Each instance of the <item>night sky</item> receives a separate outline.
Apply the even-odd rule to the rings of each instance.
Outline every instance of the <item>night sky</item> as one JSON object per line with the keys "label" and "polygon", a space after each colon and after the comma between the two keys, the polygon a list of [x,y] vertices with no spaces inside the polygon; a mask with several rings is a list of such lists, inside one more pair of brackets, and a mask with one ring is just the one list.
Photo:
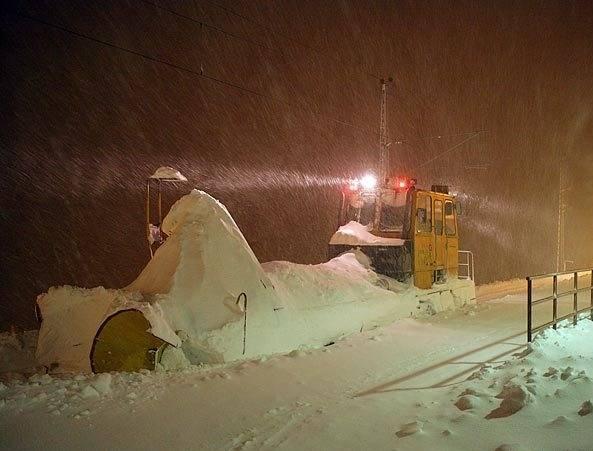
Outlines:
{"label": "night sky", "polygon": [[[579,267],[593,267],[593,2],[547,1],[211,1],[63,1],[49,2],[3,2],[1,22],[1,174],[0,330],[12,325],[35,327],[34,298],[54,285],[122,287],[132,281],[149,259],[144,233],[144,189],[146,177],[162,164],[176,167],[196,186],[224,202],[261,261],[281,259],[314,264],[325,260],[329,238],[337,226],[340,180],[375,168],[378,162],[380,77],[393,77],[388,103],[392,172],[418,178],[420,185],[448,184],[462,199],[461,247],[475,252],[478,283],[556,270],[559,170],[565,167],[566,229],[566,258]],[[170,188],[168,200],[173,201],[190,187]]]}

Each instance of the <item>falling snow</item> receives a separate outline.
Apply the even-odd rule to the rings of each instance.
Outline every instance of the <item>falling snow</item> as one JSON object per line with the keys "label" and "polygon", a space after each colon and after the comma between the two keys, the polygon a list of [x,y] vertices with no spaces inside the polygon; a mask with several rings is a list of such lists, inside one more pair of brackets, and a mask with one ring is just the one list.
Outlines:
{"label": "falling snow", "polygon": [[[451,7],[441,2],[320,2],[316,1],[162,2],[115,0],[97,3],[75,0],[55,4],[13,0],[2,15],[2,171],[0,179],[2,232],[0,303],[0,326],[34,327],[34,296],[57,284],[117,287],[130,282],[149,257],[144,240],[143,193],[145,178],[161,165],[175,166],[196,186],[221,199],[230,209],[260,261],[284,259],[308,264],[326,260],[327,241],[335,230],[341,182],[375,167],[378,159],[379,77],[393,77],[388,103],[392,171],[418,177],[420,185],[449,184],[466,206],[461,221],[462,247],[475,251],[479,283],[555,269],[560,161],[566,169],[567,211],[565,259],[575,266],[590,266],[593,248],[581,235],[593,227],[590,200],[593,193],[592,106],[593,13],[590,2],[503,3],[457,2]],[[57,26],[182,67],[178,69],[61,30]],[[170,203],[186,190],[170,186],[166,199]]]}

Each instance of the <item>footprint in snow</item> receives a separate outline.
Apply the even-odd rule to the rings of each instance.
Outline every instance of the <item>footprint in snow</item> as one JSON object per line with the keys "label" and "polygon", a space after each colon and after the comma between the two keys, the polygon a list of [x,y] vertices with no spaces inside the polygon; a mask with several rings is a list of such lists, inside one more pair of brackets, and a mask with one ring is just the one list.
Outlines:
{"label": "footprint in snow", "polygon": [[458,400],[454,404],[459,410],[464,411],[474,409],[478,407],[480,403],[479,397],[473,395],[469,395],[460,396]]}
{"label": "footprint in snow", "polygon": [[501,445],[494,450],[496,451],[523,451],[525,448],[520,445],[514,444],[503,444]]}
{"label": "footprint in snow", "polygon": [[400,430],[396,432],[397,437],[401,438],[412,435],[417,433],[422,432],[423,424],[423,423],[419,421],[414,422],[403,425],[401,429]]}
{"label": "footprint in snow", "polygon": [[563,381],[568,379],[573,373],[573,368],[569,366],[563,370],[560,376],[560,379],[563,380]]}
{"label": "footprint in snow", "polygon": [[556,418],[548,423],[548,426],[550,426],[554,427],[567,425],[570,421],[566,416],[562,415],[561,415]]}
{"label": "footprint in snow", "polygon": [[590,401],[586,401],[584,402],[583,402],[578,413],[581,416],[585,416],[590,414],[593,410],[593,405]]}
{"label": "footprint in snow", "polygon": [[503,388],[503,390],[495,397],[503,400],[498,408],[491,411],[485,418],[490,419],[502,418],[510,416],[522,409],[531,399],[531,395],[529,391],[523,387],[515,385],[508,385]]}

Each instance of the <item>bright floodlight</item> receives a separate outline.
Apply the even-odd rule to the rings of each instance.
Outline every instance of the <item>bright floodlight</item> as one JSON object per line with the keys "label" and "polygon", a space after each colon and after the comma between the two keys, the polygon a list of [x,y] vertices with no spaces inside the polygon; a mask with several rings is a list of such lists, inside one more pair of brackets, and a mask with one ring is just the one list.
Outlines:
{"label": "bright floodlight", "polygon": [[366,175],[360,179],[360,184],[364,190],[372,190],[376,187],[377,183],[377,180],[375,176],[371,174]]}

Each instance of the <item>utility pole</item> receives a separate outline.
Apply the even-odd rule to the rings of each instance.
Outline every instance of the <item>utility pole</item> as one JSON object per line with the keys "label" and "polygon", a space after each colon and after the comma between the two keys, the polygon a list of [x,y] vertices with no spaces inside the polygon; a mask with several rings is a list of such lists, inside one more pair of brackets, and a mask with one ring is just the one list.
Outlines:
{"label": "utility pole", "polygon": [[564,154],[561,150],[559,158],[559,176],[558,213],[557,236],[557,252],[556,273],[566,269],[565,254],[565,230],[566,202],[565,195],[567,188],[565,185],[565,180],[566,176],[565,171],[565,161]]}
{"label": "utility pole", "polygon": [[379,182],[379,186],[383,186],[387,178],[389,170],[390,161],[389,148],[390,144],[388,141],[387,116],[387,83],[393,82],[393,78],[389,77],[387,80],[383,79],[380,80],[381,86],[381,97],[380,120],[380,159]]}
{"label": "utility pole", "polygon": [[383,191],[386,185],[386,182],[389,171],[389,148],[387,122],[387,83],[391,83],[393,80],[390,76],[387,81],[383,79],[380,80],[381,86],[380,126],[380,147],[379,170],[377,188],[377,197],[375,202],[374,221],[374,228],[379,229],[380,220],[381,206]]}

